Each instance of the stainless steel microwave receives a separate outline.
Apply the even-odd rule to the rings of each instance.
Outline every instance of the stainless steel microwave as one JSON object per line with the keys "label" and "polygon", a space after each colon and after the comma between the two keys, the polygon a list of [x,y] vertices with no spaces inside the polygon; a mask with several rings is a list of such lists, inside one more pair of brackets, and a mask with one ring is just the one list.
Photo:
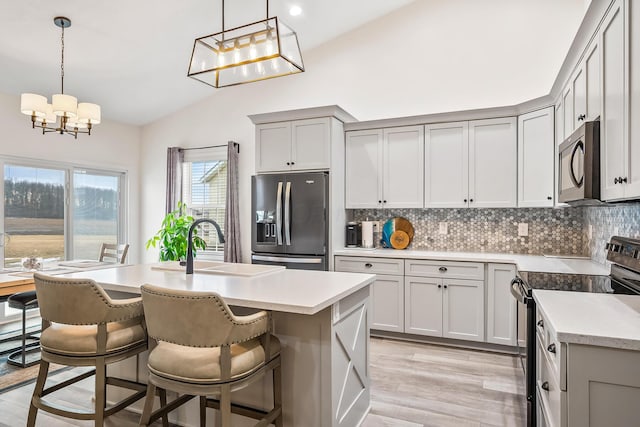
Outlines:
{"label": "stainless steel microwave", "polygon": [[558,157],[558,201],[578,205],[596,204],[600,203],[600,121],[591,121],[584,123],[575,131],[559,146]]}

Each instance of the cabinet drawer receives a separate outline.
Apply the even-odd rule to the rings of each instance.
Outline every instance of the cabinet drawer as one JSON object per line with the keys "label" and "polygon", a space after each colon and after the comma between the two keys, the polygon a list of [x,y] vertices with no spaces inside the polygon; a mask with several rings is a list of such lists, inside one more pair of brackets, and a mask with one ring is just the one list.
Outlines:
{"label": "cabinet drawer", "polygon": [[404,259],[380,258],[354,257],[346,256],[337,256],[335,259],[335,271],[391,275],[404,275]]}
{"label": "cabinet drawer", "polygon": [[549,363],[550,369],[556,378],[561,389],[566,391],[566,344],[558,342],[556,334],[552,326],[539,308],[536,312],[536,335],[540,349],[540,353],[543,353]]}
{"label": "cabinet drawer", "polygon": [[441,261],[415,260],[409,259],[405,261],[406,265],[406,276],[423,276],[447,278],[484,280],[484,263],[464,262]]}
{"label": "cabinet drawer", "polygon": [[566,415],[566,392],[561,390],[559,383],[559,379],[551,363],[550,359],[547,355],[548,353],[538,338],[537,347],[537,362],[536,385],[538,396],[540,397],[541,405],[546,413],[548,425],[553,426],[565,426],[566,424],[563,419]]}

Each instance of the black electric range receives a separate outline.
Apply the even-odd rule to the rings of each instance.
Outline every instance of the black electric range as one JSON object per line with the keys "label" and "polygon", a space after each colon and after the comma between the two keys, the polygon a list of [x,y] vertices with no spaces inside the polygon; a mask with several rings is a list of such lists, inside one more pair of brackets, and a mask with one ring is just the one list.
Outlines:
{"label": "black electric range", "polygon": [[518,301],[518,311],[526,309],[526,316],[518,316],[518,319],[526,317],[526,328],[518,328],[518,351],[526,379],[527,415],[527,426],[536,426],[535,353],[535,302],[533,298],[533,290],[549,290],[636,295],[640,295],[640,239],[634,239],[617,236],[613,236],[606,245],[607,259],[611,264],[610,276],[587,275],[558,273],[526,272],[519,272],[517,277],[511,282],[511,292]]}

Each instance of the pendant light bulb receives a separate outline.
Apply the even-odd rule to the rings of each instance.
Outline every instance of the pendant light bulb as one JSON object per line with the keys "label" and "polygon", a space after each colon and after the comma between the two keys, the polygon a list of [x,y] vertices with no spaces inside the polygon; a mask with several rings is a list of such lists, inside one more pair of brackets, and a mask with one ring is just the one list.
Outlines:
{"label": "pendant light bulb", "polygon": [[251,36],[250,41],[250,50],[249,52],[251,60],[256,59],[257,55],[257,53],[255,41],[255,37],[253,36]]}
{"label": "pendant light bulb", "polygon": [[241,62],[241,50],[240,46],[239,41],[237,38],[234,43],[234,63],[237,64]]}

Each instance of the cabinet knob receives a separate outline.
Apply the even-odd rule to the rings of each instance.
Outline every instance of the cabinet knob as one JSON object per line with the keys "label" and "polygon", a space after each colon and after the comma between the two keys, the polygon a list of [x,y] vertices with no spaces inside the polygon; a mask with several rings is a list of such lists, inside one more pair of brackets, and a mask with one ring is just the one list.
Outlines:
{"label": "cabinet knob", "polygon": [[286,162],[287,166],[288,165],[292,164],[290,162]]}
{"label": "cabinet knob", "polygon": [[618,178],[619,177],[615,177],[614,180],[614,184],[618,184],[619,183]]}
{"label": "cabinet knob", "polygon": [[540,319],[537,323],[538,326],[542,328],[544,328],[544,323],[543,319]]}
{"label": "cabinet knob", "polygon": [[442,286],[445,288],[443,289],[447,289],[447,285]]}
{"label": "cabinet knob", "polygon": [[473,199],[469,199],[469,202],[472,203],[475,201]]}
{"label": "cabinet knob", "polygon": [[387,201],[385,200],[383,200],[383,203],[387,203]]}
{"label": "cabinet knob", "polygon": [[438,283],[438,288],[441,288],[443,286],[439,284]]}
{"label": "cabinet knob", "polygon": [[462,200],[465,202],[463,203],[467,203],[467,199]]}
{"label": "cabinet knob", "polygon": [[582,121],[585,120],[586,116],[585,114],[582,114],[578,116],[578,121]]}
{"label": "cabinet knob", "polygon": [[372,266],[372,264],[370,263],[366,263],[365,266],[365,268],[371,268]]}
{"label": "cabinet knob", "polygon": [[382,202],[382,200],[379,200],[378,203],[381,204]]}
{"label": "cabinet knob", "polygon": [[552,200],[552,196],[547,196],[547,200]]}
{"label": "cabinet knob", "polygon": [[447,271],[447,268],[445,267],[439,267],[439,271],[443,273]]}
{"label": "cabinet knob", "polygon": [[548,352],[556,354],[556,346],[554,342],[547,347]]}
{"label": "cabinet knob", "polygon": [[620,178],[620,183],[627,183],[627,177],[623,177],[625,178]]}
{"label": "cabinet knob", "polygon": [[291,162],[291,165],[294,165],[295,163],[296,162]]}
{"label": "cabinet knob", "polygon": [[541,388],[546,391],[549,391],[549,385],[548,381],[546,381],[542,383]]}

